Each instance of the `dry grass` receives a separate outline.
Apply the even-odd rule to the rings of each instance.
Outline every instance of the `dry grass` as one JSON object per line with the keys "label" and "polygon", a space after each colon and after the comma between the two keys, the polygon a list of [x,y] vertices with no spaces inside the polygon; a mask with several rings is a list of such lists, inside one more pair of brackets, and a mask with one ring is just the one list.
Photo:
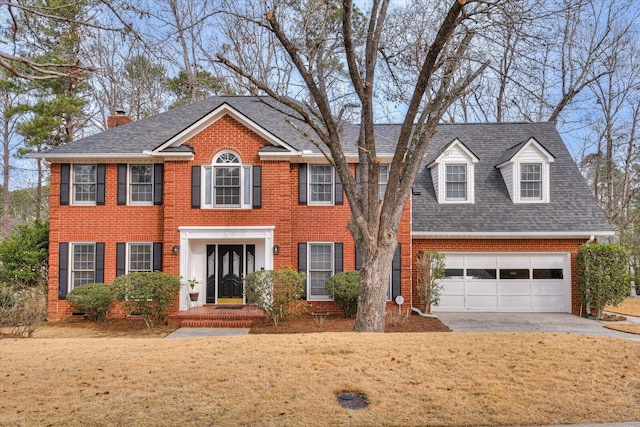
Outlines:
{"label": "dry grass", "polygon": [[640,317],[640,297],[629,297],[624,300],[618,307],[606,306],[604,310],[608,312],[616,313],[631,316]]}
{"label": "dry grass", "polygon": [[[141,338],[163,338],[173,331],[178,327],[169,327],[165,325],[157,325],[152,329],[147,329],[142,319],[113,319],[107,324],[101,322],[97,323],[81,318],[68,318],[59,322],[45,323],[41,323],[36,326],[33,335],[36,338],[112,338],[116,337]],[[0,328],[0,335],[3,333],[10,333],[10,328]]]}
{"label": "dry grass", "polygon": [[[429,334],[379,334],[325,333],[297,335],[269,335],[183,339],[140,339],[118,338],[75,339],[4,339],[0,341],[0,425],[89,425],[98,426],[125,425],[279,425],[528,425],[627,421],[640,420],[640,342],[564,334]],[[355,411],[341,408],[336,401],[336,394],[347,389],[368,394],[370,408]]]}
{"label": "dry grass", "polygon": [[617,324],[614,323],[610,324],[605,324],[606,328],[623,332],[634,334],[640,334],[640,324]]}

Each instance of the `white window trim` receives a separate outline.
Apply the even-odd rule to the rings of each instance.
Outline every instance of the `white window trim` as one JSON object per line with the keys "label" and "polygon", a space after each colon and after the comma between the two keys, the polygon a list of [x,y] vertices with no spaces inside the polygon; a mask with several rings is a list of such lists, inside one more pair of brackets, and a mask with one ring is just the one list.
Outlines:
{"label": "white window trim", "polygon": [[[126,176],[127,185],[126,183],[127,201],[128,205],[137,206],[149,206],[154,204],[154,199],[155,183],[154,178],[155,170],[154,164],[140,163],[131,163],[127,165],[127,178]],[[151,201],[132,201],[131,198],[132,197],[131,186],[133,184],[131,180],[131,166],[146,166],[151,165]]]}
{"label": "white window trim", "polygon": [[[126,246],[125,261],[126,262],[125,269],[126,274],[133,272],[153,272],[154,257],[153,248],[153,242],[127,242]],[[150,270],[130,270],[130,262],[131,261],[130,257],[131,253],[130,249],[131,245],[146,245],[150,247]]]}
{"label": "white window trim", "polygon": [[[69,246],[68,263],[68,285],[67,287],[69,292],[75,288],[74,281],[74,250],[75,246],[86,245],[92,245],[94,249],[94,258],[93,262],[94,266],[93,270],[94,276],[94,280],[95,282],[96,266],[97,261],[96,256],[96,250],[97,252],[96,242],[70,242]],[[81,271],[90,271],[88,270],[78,270]]]}
{"label": "white window trim", "polygon": [[[516,161],[514,170],[515,202],[524,204],[533,203],[549,203],[550,186],[549,183],[549,163],[541,158],[539,162],[529,161]],[[538,164],[542,167],[540,168],[541,178],[541,194],[539,198],[521,197],[521,165],[530,165],[534,164]]]}
{"label": "white window trim", "polygon": [[[252,171],[253,165],[242,163],[242,158],[238,153],[230,150],[225,150],[216,154],[212,160],[211,164],[201,166],[201,198],[202,202],[201,209],[222,209],[226,210],[253,209],[253,173]],[[239,159],[240,163],[229,163],[229,165],[239,167],[240,171],[240,205],[216,205],[215,200],[215,174],[216,162],[219,157],[227,153],[233,154]],[[211,202],[207,204],[207,184],[206,180],[207,170],[210,170],[210,176],[211,180],[210,184],[211,198]],[[247,180],[245,177],[247,169],[249,178],[248,187],[248,191],[244,191],[247,184]],[[221,162],[217,167],[225,167]]]}
{"label": "white window trim", "polygon": [[[468,203],[470,195],[469,171],[470,167],[468,163],[463,162],[459,163],[445,163],[443,168],[444,172],[443,176],[444,180],[444,201],[448,203]],[[450,166],[464,166],[465,170],[465,197],[463,198],[447,197],[447,168]]]}
{"label": "white window trim", "polygon": [[[316,245],[331,245],[331,278],[335,273],[335,249],[334,242],[308,242],[307,245],[307,301],[334,301],[331,297],[327,295],[313,297],[311,294],[311,282],[310,278],[311,268],[311,246]],[[324,270],[317,270],[320,271],[326,271]]]}
{"label": "white window trim", "polygon": [[[307,171],[307,205],[318,206],[333,206],[335,203],[335,185],[336,181],[335,170],[331,165],[325,164],[308,164]],[[311,185],[312,187],[311,178],[312,174],[311,169],[317,166],[329,166],[331,169],[331,201],[312,201],[312,196]]]}
{"label": "white window trim", "polygon": [[[81,163],[72,164],[71,171],[70,176],[71,174],[71,201],[72,205],[87,206],[95,206],[97,203],[97,181],[98,169],[97,164],[93,163],[87,164]],[[95,166],[95,178],[94,182],[95,190],[94,195],[95,200],[91,201],[76,201],[76,195],[75,186],[78,185],[86,185],[81,183],[80,184],[76,184],[75,179],[75,168],[78,166]]]}

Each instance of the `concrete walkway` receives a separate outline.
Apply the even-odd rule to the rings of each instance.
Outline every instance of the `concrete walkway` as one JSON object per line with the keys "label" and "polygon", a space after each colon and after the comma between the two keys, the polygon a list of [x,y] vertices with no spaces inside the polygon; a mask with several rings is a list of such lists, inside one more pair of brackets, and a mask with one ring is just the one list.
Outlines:
{"label": "concrete walkway", "polygon": [[250,329],[238,328],[180,328],[167,336],[166,338],[180,338],[203,337],[226,336],[231,336],[248,335]]}
{"label": "concrete walkway", "polygon": [[[640,341],[640,335],[631,334],[612,330],[604,327],[607,322],[592,320],[565,313],[506,313],[440,312],[436,313],[440,320],[454,332],[540,332],[571,333],[618,338]],[[640,318],[634,318],[626,316],[629,320],[617,323],[640,323]]]}

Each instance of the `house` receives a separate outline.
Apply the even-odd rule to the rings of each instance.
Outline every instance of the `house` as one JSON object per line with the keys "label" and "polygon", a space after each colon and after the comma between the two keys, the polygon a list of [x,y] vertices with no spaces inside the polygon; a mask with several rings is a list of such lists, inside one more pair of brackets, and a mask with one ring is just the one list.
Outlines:
{"label": "house", "polygon": [[[355,245],[346,228],[350,213],[337,175],[317,148],[288,123],[285,115],[267,104],[276,101],[254,97],[214,97],[128,124],[121,117],[116,127],[40,154],[51,163],[49,320],[58,320],[71,313],[65,296],[73,287],[92,282],[110,283],[116,276],[130,272],[159,270],[197,281],[198,301],[190,302],[184,286],[176,298],[176,309],[184,310],[205,304],[243,304],[242,276],[255,270],[292,266],[308,275],[304,296],[316,310],[339,311],[327,294],[324,283],[334,273],[359,268]],[[440,310],[579,312],[579,300],[576,290],[575,258],[580,245],[594,237],[613,234],[553,124],[549,123],[441,124],[431,144],[405,210],[398,235],[399,242],[388,287],[389,305],[400,294],[408,308],[412,300],[415,276],[413,265],[419,250],[437,250],[447,254],[447,270]],[[381,193],[384,187],[399,125],[378,125]],[[355,144],[357,125],[345,130],[345,154],[355,177],[358,159]]]}

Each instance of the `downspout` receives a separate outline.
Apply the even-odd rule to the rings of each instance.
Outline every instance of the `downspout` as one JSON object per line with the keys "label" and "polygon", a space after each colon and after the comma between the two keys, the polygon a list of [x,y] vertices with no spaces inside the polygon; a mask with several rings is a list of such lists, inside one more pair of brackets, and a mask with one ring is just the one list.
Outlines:
{"label": "downspout", "polygon": [[411,308],[413,312],[415,312],[422,317],[427,318],[432,318],[437,319],[438,317],[437,315],[420,312],[422,311],[417,308],[412,306]]}
{"label": "downspout", "polygon": [[[585,314],[588,319],[591,314],[591,311],[590,304],[588,301],[585,306]],[[593,235],[591,235],[587,241],[586,240],[585,244],[590,244],[594,242],[595,240],[595,236]]]}

